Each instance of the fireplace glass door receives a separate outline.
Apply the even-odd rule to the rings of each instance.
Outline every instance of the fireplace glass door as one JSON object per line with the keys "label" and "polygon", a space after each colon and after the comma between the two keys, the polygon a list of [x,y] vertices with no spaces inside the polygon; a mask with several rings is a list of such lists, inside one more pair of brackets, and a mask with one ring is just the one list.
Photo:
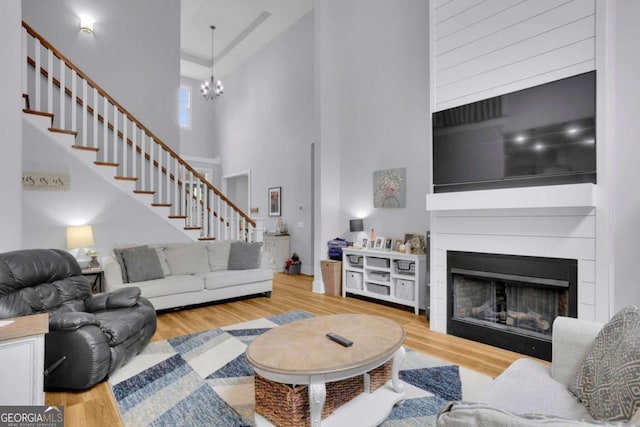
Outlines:
{"label": "fireplace glass door", "polygon": [[568,316],[568,297],[569,281],[534,278],[530,277],[457,269],[453,269],[453,317],[460,321],[470,322],[492,328],[502,329],[544,339],[551,337],[553,320],[558,316]]}

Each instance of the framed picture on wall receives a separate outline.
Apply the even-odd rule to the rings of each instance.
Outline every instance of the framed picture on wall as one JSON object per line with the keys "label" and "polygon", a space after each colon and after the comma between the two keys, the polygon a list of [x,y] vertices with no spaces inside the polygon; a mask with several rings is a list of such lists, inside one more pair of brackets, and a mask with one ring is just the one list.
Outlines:
{"label": "framed picture on wall", "polygon": [[281,187],[273,187],[268,189],[268,215],[276,217],[281,215]]}

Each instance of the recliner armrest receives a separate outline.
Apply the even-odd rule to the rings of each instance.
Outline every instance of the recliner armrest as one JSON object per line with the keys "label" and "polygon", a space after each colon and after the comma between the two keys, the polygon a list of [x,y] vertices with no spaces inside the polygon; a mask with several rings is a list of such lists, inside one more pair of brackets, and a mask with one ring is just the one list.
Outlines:
{"label": "recliner armrest", "polygon": [[140,287],[125,287],[109,293],[98,294],[90,297],[85,300],[85,304],[87,311],[92,312],[101,311],[111,309],[130,307],[134,306],[137,303],[141,293]]}
{"label": "recliner armrest", "polygon": [[87,325],[100,325],[97,319],[93,314],[85,312],[66,312],[62,313],[56,313],[50,314],[49,321],[49,326],[50,330],[71,331]]}

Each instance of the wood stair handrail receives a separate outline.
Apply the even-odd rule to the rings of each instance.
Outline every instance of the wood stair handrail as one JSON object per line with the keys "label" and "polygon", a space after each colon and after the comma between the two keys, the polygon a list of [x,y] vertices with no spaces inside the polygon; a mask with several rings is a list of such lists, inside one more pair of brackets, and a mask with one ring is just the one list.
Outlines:
{"label": "wood stair handrail", "polygon": [[[41,45],[50,50],[56,57],[64,62],[67,66],[73,70],[93,88],[97,90],[99,94],[105,98],[120,111],[128,117],[131,122],[135,124],[158,144],[169,154],[207,186],[211,190],[250,224],[254,227],[256,226],[255,222],[214,186],[210,183],[198,172],[185,161],[166,144],[145,126],[132,114],[114,99],[111,96],[49,42],[23,20],[22,25],[29,34],[40,41]],[[77,102],[82,101],[77,96]],[[68,89],[65,87],[65,95]],[[60,86],[58,81],[58,88]],[[41,72],[43,71],[41,66]]]}

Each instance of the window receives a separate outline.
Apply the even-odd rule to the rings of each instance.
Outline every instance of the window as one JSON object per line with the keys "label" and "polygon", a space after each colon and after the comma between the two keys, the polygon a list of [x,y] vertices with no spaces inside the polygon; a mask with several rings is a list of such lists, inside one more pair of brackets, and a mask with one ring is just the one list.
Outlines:
{"label": "window", "polygon": [[179,124],[181,128],[191,128],[191,88],[187,86],[181,86],[179,93]]}

